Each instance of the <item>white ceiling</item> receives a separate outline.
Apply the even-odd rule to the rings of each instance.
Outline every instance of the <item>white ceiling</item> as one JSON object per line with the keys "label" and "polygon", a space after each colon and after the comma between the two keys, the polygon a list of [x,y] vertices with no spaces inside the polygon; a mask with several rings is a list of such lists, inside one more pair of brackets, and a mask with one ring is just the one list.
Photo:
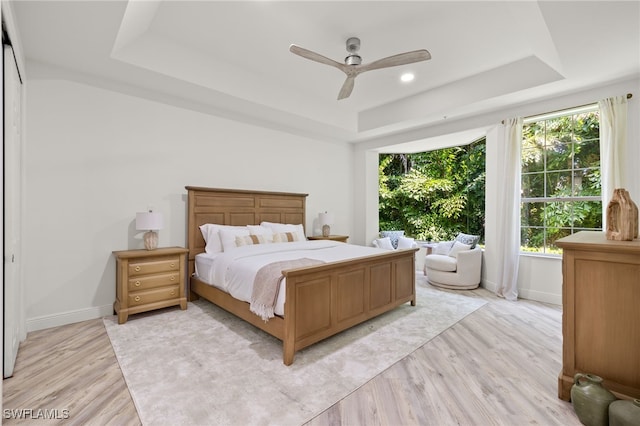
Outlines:
{"label": "white ceiling", "polygon": [[[14,1],[12,5],[25,55],[38,76],[60,68],[72,71],[76,78],[214,114],[296,133],[355,143],[430,125],[446,118],[462,117],[636,76],[640,73],[640,3],[603,1],[407,1],[254,1],[57,1]],[[353,35],[361,38],[363,63],[411,50],[428,49],[432,60],[360,74],[351,97],[339,102],[336,98],[345,76],[337,69],[292,55],[287,49],[293,43],[341,62],[346,55],[345,40]],[[410,70],[417,76],[411,84],[400,83],[399,75]]]}

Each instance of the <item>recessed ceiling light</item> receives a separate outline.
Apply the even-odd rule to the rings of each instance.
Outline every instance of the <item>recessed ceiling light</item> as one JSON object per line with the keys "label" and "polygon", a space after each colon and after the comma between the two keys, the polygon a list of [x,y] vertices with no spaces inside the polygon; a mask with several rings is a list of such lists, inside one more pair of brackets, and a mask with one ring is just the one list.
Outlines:
{"label": "recessed ceiling light", "polygon": [[401,81],[406,83],[414,80],[415,76],[413,73],[405,73],[401,75]]}

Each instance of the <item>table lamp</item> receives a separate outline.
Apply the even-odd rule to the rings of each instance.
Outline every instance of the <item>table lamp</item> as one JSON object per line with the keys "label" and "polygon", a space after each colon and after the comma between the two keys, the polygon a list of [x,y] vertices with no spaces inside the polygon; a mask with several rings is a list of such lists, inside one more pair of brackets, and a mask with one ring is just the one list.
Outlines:
{"label": "table lamp", "polygon": [[319,222],[321,226],[322,224],[322,236],[327,237],[330,235],[330,225],[333,223],[334,219],[333,214],[331,214],[325,211],[324,213],[320,213],[319,216]]}
{"label": "table lamp", "polygon": [[150,211],[146,212],[142,212],[136,213],[136,229],[139,230],[147,230],[146,231],[143,237],[145,248],[148,250],[153,250],[157,248],[158,242],[158,235],[156,231],[162,229],[163,223],[162,214]]}

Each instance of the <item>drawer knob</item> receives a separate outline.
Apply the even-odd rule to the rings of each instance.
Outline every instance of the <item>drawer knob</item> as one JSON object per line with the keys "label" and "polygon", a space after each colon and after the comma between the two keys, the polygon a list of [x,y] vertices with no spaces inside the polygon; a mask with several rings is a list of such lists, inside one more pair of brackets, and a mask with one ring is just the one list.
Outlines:
{"label": "drawer knob", "polygon": [[170,280],[174,281],[175,280],[175,276],[171,276]]}
{"label": "drawer knob", "polygon": [[135,269],[136,272],[139,272],[141,270],[140,266],[136,266]]}
{"label": "drawer knob", "polygon": [[171,290],[170,295],[173,295],[171,296],[175,295],[175,290]]}
{"label": "drawer knob", "polygon": [[175,263],[171,263],[170,266],[171,268],[175,267]]}
{"label": "drawer knob", "polygon": [[135,286],[138,287],[142,284],[141,283],[138,279],[135,283]]}
{"label": "drawer knob", "polygon": [[141,300],[140,296],[135,296],[134,300],[137,302]]}

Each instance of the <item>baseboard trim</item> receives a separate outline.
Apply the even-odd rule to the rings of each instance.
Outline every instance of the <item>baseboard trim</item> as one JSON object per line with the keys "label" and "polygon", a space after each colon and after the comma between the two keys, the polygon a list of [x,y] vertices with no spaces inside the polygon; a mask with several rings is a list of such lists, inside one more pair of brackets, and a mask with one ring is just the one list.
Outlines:
{"label": "baseboard trim", "polygon": [[50,328],[103,317],[113,315],[113,306],[112,304],[83,309],[28,319],[27,318],[26,325],[27,332],[35,331]]}
{"label": "baseboard trim", "polygon": [[547,303],[557,305],[562,305],[562,295],[525,289],[518,289],[518,297],[524,299],[531,300],[543,303]]}
{"label": "baseboard trim", "polygon": [[[558,294],[543,292],[527,289],[518,288],[518,298],[545,303],[557,305],[562,305],[562,295]],[[481,284],[483,287],[495,293],[497,288],[497,284],[491,281],[483,280]]]}

